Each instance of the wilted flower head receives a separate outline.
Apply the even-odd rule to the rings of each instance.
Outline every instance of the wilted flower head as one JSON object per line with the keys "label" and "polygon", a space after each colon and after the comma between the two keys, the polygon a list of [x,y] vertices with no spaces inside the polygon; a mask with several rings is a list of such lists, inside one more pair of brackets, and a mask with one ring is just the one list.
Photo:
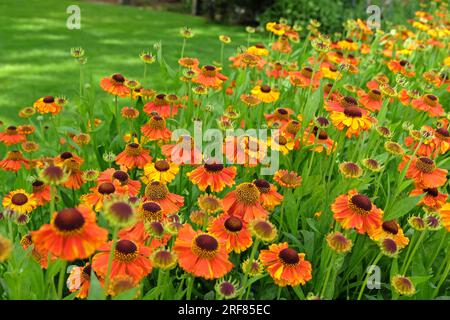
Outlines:
{"label": "wilted flower head", "polygon": [[407,296],[411,296],[415,294],[416,290],[414,285],[410,279],[408,277],[400,275],[394,275],[391,280],[391,284],[394,289],[398,294]]}
{"label": "wilted flower head", "polygon": [[421,231],[425,230],[426,226],[426,224],[424,220],[421,217],[417,216],[411,216],[408,220],[409,225],[416,230]]}
{"label": "wilted flower head", "polygon": [[440,217],[438,214],[434,213],[430,213],[425,216],[424,220],[427,226],[427,229],[434,231],[441,229],[442,226]]}
{"label": "wilted flower head", "polygon": [[347,178],[358,178],[362,175],[363,171],[359,166],[359,165],[353,162],[344,162],[339,165],[339,169],[342,175]]}
{"label": "wilted flower head", "polygon": [[384,145],[385,149],[385,150],[394,155],[399,156],[403,155],[405,152],[401,145],[393,141],[389,141],[386,141]]}
{"label": "wilted flower head", "polygon": [[142,51],[139,56],[142,62],[146,63],[147,64],[151,64],[155,62],[156,60],[156,56],[149,52]]}
{"label": "wilted flower head", "polygon": [[377,160],[370,158],[366,158],[368,159],[363,159],[362,162],[363,166],[369,170],[373,172],[378,172],[381,170],[381,166],[379,162]]}
{"label": "wilted flower head", "polygon": [[64,171],[61,167],[53,165],[49,165],[42,170],[40,171],[39,176],[41,180],[47,184],[52,185],[58,185],[64,183],[68,177],[68,173]]}
{"label": "wilted flower head", "polygon": [[217,294],[220,298],[225,299],[231,299],[236,297],[239,292],[237,281],[227,280],[221,280],[216,283],[215,288]]}
{"label": "wilted flower head", "polygon": [[98,178],[99,174],[100,174],[98,170],[94,169],[89,169],[84,171],[83,170],[82,177],[84,181],[94,181]]}
{"label": "wilted flower head", "polygon": [[152,262],[154,267],[157,268],[165,270],[169,270],[175,267],[178,259],[176,254],[173,252],[169,250],[162,248],[160,248],[155,250],[152,254],[150,258]]}
{"label": "wilted flower head", "polygon": [[338,253],[343,253],[347,252],[351,250],[353,244],[351,240],[346,237],[340,232],[335,231],[337,232],[332,232],[327,235],[326,239],[327,243],[330,248]]}
{"label": "wilted flower head", "polygon": [[79,59],[80,58],[84,56],[85,52],[83,48],[79,47],[75,48],[71,48],[70,52],[72,57]]}
{"label": "wilted flower head", "polygon": [[262,274],[264,268],[262,264],[259,259],[253,259],[250,263],[250,259],[248,257],[242,264],[241,266],[244,273],[250,276],[254,277],[259,275]]}
{"label": "wilted flower head", "polygon": [[248,25],[245,29],[247,33],[252,34],[256,32],[256,29],[253,27],[249,26]]}
{"label": "wilted flower head", "polygon": [[252,234],[256,238],[265,242],[271,242],[276,238],[277,234],[277,230],[274,225],[270,222],[266,220],[260,219],[255,219],[251,221],[250,222],[249,227]]}
{"label": "wilted flower head", "polygon": [[109,222],[112,225],[120,227],[125,227],[133,224],[136,218],[134,205],[130,204],[127,198],[118,196],[112,198],[107,201],[105,201],[104,208],[103,212],[106,218]]}
{"label": "wilted flower head", "polygon": [[398,255],[399,249],[396,242],[393,239],[389,238],[384,238],[379,241],[378,244],[382,253],[387,256],[391,257],[395,257]]}
{"label": "wilted flower head", "polygon": [[105,152],[102,157],[104,161],[110,163],[115,161],[116,155],[112,152]]}
{"label": "wilted flower head", "polygon": [[184,26],[186,27],[181,28],[180,31],[180,35],[184,38],[189,39],[187,38],[192,38],[194,35],[194,33],[193,33],[191,28]]}

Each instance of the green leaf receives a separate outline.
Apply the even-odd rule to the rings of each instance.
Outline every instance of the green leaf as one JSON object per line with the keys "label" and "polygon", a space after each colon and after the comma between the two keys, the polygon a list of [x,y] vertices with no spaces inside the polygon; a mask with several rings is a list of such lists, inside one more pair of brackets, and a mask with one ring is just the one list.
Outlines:
{"label": "green leaf", "polygon": [[105,298],[104,292],[102,286],[101,286],[99,281],[92,269],[91,276],[91,283],[89,291],[88,300],[104,300]]}
{"label": "green leaf", "polygon": [[390,220],[399,218],[409,213],[417,204],[424,196],[425,195],[420,195],[418,196],[412,197],[408,197],[396,202],[393,206],[390,212],[386,213],[384,219],[386,220]]}
{"label": "green leaf", "polygon": [[433,277],[433,275],[429,275],[425,276],[411,276],[410,279],[412,281],[415,286],[419,286],[418,285],[425,282]]}
{"label": "green leaf", "polygon": [[135,297],[136,297],[138,290],[140,290],[140,289],[139,285],[138,287],[132,288],[123,292],[122,292],[113,298],[113,300],[131,300]]}

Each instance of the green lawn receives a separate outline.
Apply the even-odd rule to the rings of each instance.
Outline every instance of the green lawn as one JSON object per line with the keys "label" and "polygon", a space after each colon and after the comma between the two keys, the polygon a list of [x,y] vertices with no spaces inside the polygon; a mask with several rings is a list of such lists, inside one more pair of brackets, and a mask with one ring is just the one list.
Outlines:
{"label": "green lawn", "polygon": [[[225,34],[230,36],[234,42],[225,49],[231,52],[237,45],[246,43],[246,34],[243,28],[210,24],[202,18],[147,9],[71,0],[41,0],[37,1],[15,0],[0,2],[0,82],[2,86],[0,98],[0,119],[7,124],[21,124],[16,112],[26,106],[30,106],[37,98],[47,95],[64,95],[70,99],[76,100],[79,79],[78,66],[70,56],[70,48],[80,46],[84,48],[88,57],[85,74],[92,77],[92,82],[97,85],[101,77],[120,72],[130,78],[139,79],[143,73],[143,65],[138,56],[141,51],[152,49],[154,43],[161,40],[163,44],[164,57],[174,67],[180,55],[182,40],[179,34],[180,27],[187,26],[191,27],[195,33],[195,37],[189,40],[184,55],[199,57],[202,64],[209,64],[214,60],[219,60],[220,46],[218,35]],[[81,7],[81,30],[68,30],[66,26],[68,15],[65,8],[75,3]],[[161,90],[163,79],[152,72],[158,72],[158,66],[152,65],[148,73],[152,88]]]}

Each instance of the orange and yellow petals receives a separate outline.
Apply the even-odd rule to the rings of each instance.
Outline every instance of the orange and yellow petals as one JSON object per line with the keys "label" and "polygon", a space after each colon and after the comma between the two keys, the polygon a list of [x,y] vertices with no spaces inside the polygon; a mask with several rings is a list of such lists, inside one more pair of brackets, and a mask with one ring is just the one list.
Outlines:
{"label": "orange and yellow petals", "polygon": [[[200,231],[195,232],[189,224],[185,224],[179,231],[173,249],[177,255],[179,260],[179,264],[181,268],[197,277],[201,277],[208,280],[211,279],[217,279],[224,276],[233,268],[233,264],[228,259],[228,254],[222,240],[208,234],[205,234]],[[204,241],[198,241],[198,236],[202,236]],[[197,249],[199,248],[204,248],[201,250]]]}
{"label": "orange and yellow petals", "polygon": [[117,155],[116,159],[116,163],[125,167],[128,169],[132,169],[136,167],[142,169],[146,164],[151,162],[152,161],[152,157],[150,155],[150,151],[145,149],[142,149],[141,153],[140,153],[136,155],[131,155],[124,151]]}
{"label": "orange and yellow petals", "polygon": [[443,226],[445,227],[448,232],[450,232],[450,203],[446,203],[446,204],[442,206],[443,207],[439,210],[439,214],[441,218]]}
{"label": "orange and yellow petals", "polygon": [[269,246],[268,250],[261,250],[260,255],[260,259],[262,263],[266,268],[268,272],[278,286],[284,286],[288,285],[292,286],[303,285],[308,281],[312,279],[312,267],[310,262],[305,260],[303,253],[298,253],[294,250],[289,248],[287,243],[273,244]]}
{"label": "orange and yellow petals", "polygon": [[355,229],[362,234],[369,232],[381,226],[383,214],[383,211],[370,202],[369,198],[365,196],[357,194],[356,190],[352,190],[348,194],[339,196],[334,202],[331,207],[334,219],[341,224],[344,229]]}
{"label": "orange and yellow petals", "polygon": [[[248,249],[253,243],[251,234],[247,226],[246,222],[236,217],[231,216],[226,213],[223,213],[213,220],[208,227],[208,232],[216,236],[224,241],[226,249],[228,253],[232,251],[240,253]],[[235,219],[239,219],[236,224]]]}
{"label": "orange and yellow petals", "polygon": [[113,95],[124,98],[125,97],[129,97],[131,93],[131,90],[126,86],[124,84],[125,78],[122,82],[114,80],[112,77],[106,77],[101,80],[100,85],[103,90]]}
{"label": "orange and yellow petals", "polygon": [[216,172],[208,171],[204,166],[200,166],[186,174],[190,181],[194,184],[198,186],[201,191],[205,191],[209,187],[212,192],[218,192],[222,191],[226,187],[230,187],[234,185],[235,181],[234,181],[236,174],[236,167],[228,167]]}
{"label": "orange and yellow petals", "polygon": [[[66,230],[60,230],[58,227],[58,223],[55,223],[55,218],[58,213],[55,214],[50,224],[43,225],[40,229],[31,233],[33,242],[38,249],[46,249],[54,255],[62,259],[70,261],[78,259],[84,259],[90,257],[100,246],[104,244],[107,239],[108,232],[96,224],[89,215],[89,209],[78,207],[78,212],[81,212],[84,218],[84,224],[80,227],[69,232]],[[69,210],[73,209],[65,209]]]}

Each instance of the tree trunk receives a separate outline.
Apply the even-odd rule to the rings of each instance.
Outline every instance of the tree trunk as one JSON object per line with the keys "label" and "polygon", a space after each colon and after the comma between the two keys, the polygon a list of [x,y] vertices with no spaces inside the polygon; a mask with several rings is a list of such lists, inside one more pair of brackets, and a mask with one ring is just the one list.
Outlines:
{"label": "tree trunk", "polygon": [[197,15],[198,11],[198,1],[196,0],[191,0],[191,14],[193,15]]}

